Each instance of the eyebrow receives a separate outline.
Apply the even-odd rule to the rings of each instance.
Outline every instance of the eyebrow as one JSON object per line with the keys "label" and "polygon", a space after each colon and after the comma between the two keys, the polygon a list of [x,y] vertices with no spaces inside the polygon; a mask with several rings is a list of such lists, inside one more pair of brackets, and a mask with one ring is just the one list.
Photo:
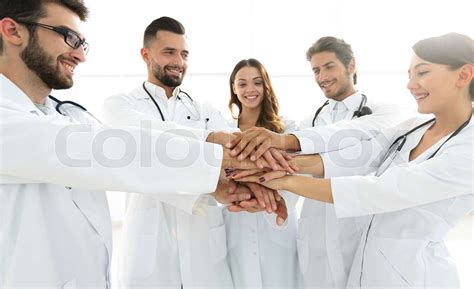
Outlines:
{"label": "eyebrow", "polygon": [[[163,48],[163,51],[178,51],[178,49],[171,47],[167,47]],[[189,54],[189,51],[187,50],[183,50],[180,52],[183,52],[187,54]]]}
{"label": "eyebrow", "polygon": [[[252,78],[252,80],[263,80],[263,77],[259,76]],[[239,78],[239,79],[236,80],[240,81],[247,81],[247,79]]]}
{"label": "eyebrow", "polygon": [[[321,66],[322,67],[326,67],[331,64],[332,64],[336,63],[334,61],[330,61],[326,63]],[[312,67],[312,70],[315,71],[316,69],[320,69],[319,68],[315,66],[316,67]]]}
{"label": "eyebrow", "polygon": [[67,26],[63,25],[58,25],[60,26],[56,26],[56,27],[68,30],[71,32],[72,32],[76,34],[81,38],[81,36],[84,41],[85,39],[85,37],[78,32],[74,30]]}
{"label": "eyebrow", "polygon": [[[429,64],[427,63],[420,63],[416,65],[412,68],[415,69],[416,69],[420,67],[421,66],[429,66]],[[411,69],[408,69],[408,73],[412,72],[411,71]]]}

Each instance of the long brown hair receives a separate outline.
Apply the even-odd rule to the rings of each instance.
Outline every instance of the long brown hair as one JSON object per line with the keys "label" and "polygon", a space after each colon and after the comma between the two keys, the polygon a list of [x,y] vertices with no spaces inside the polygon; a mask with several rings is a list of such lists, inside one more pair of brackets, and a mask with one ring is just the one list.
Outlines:
{"label": "long brown hair", "polygon": [[251,58],[249,59],[244,59],[238,62],[231,73],[229,81],[230,89],[229,109],[233,112],[233,105],[237,106],[239,110],[239,113],[237,117],[233,116],[235,120],[240,117],[242,110],[242,104],[239,100],[233,89],[233,86],[237,72],[244,67],[254,67],[259,71],[263,79],[264,95],[261,104],[261,111],[257,121],[256,126],[266,128],[274,132],[280,133],[284,131],[284,126],[282,121],[278,114],[279,110],[279,104],[274,92],[269,76],[264,66],[256,59]]}

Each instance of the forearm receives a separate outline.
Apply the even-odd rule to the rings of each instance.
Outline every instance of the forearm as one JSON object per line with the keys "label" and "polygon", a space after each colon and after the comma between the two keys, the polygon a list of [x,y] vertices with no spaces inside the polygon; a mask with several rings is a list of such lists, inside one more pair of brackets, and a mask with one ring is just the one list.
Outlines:
{"label": "forearm", "polygon": [[287,134],[283,136],[283,142],[279,148],[284,150],[295,151],[300,151],[301,149],[299,140],[295,135],[291,134]]}
{"label": "forearm", "polygon": [[295,175],[284,177],[283,189],[304,197],[327,203],[333,203],[333,198],[332,193],[331,184],[329,179],[320,179],[304,176],[300,176]]}
{"label": "forearm", "polygon": [[310,174],[315,177],[324,177],[324,164],[320,155],[318,154],[311,155],[299,155],[290,160],[289,161],[290,165],[298,167],[298,173],[303,174]]}

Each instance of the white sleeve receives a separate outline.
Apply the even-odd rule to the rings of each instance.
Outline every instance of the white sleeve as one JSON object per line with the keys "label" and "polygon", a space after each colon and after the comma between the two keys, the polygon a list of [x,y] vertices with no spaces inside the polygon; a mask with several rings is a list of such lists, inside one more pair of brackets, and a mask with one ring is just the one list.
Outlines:
{"label": "white sleeve", "polygon": [[56,116],[39,117],[25,113],[2,109],[0,127],[0,174],[12,177],[87,189],[133,192],[153,194],[201,194],[215,191],[220,172],[223,151],[221,146],[202,142],[168,133],[129,127],[121,127],[113,128],[105,126],[94,127],[87,125],[71,124]]}
{"label": "white sleeve", "polygon": [[383,131],[370,139],[360,141],[351,146],[349,146],[337,151],[333,151],[320,154],[324,165],[324,177],[328,178],[344,176],[366,175],[376,171],[384,160],[389,149],[397,137],[405,133],[429,119],[424,117],[417,117],[405,121]]}
{"label": "white sleeve", "polygon": [[296,136],[300,142],[301,152],[305,154],[319,153],[335,151],[354,145],[363,140],[371,139],[385,129],[394,125],[400,120],[400,112],[397,107],[389,105],[372,105],[373,113],[359,118],[348,120],[343,120],[336,123],[322,126],[311,127],[291,133]]}
{"label": "white sleeve", "polygon": [[180,125],[174,122],[167,121],[163,121],[157,117],[151,115],[137,110],[133,102],[132,102],[127,99],[127,95],[123,94],[120,94],[109,97],[104,101],[103,108],[103,119],[106,124],[117,126],[133,126],[138,127],[143,126],[147,126],[157,130],[166,131],[171,130],[175,134],[190,137],[194,136],[198,140],[205,141],[210,133],[210,131],[198,129]]}
{"label": "white sleeve", "polygon": [[435,157],[418,164],[410,163],[389,168],[380,177],[370,176],[364,177],[360,176],[330,179],[336,211],[338,217],[349,217],[390,212],[430,203],[463,195],[473,194],[473,154],[473,131],[472,126],[469,130],[459,134],[444,145]]}

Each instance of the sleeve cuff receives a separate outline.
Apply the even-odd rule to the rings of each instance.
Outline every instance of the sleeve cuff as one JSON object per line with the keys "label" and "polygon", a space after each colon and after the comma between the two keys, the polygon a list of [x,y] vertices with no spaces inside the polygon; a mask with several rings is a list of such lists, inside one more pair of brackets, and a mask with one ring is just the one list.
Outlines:
{"label": "sleeve cuff", "polygon": [[331,178],[331,185],[332,193],[336,215],[338,218],[357,217],[355,216],[367,215],[361,209],[359,204],[359,200],[356,191],[356,187],[353,178],[349,177],[342,178]]}
{"label": "sleeve cuff", "polygon": [[309,154],[318,153],[325,151],[324,144],[324,142],[322,138],[316,139],[317,138],[315,133],[309,133],[306,131],[295,131],[290,134],[292,134],[297,138],[300,144],[301,153],[305,154]]}

